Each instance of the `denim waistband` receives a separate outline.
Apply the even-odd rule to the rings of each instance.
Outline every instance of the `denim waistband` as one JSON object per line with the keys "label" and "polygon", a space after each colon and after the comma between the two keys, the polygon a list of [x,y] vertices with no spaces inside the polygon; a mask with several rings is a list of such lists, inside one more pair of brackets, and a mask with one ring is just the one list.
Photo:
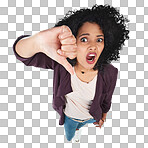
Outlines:
{"label": "denim waistband", "polygon": [[66,116],[75,121],[80,122],[84,122],[89,120],[94,118],[92,118],[84,119],[84,120],[73,118],[66,115]]}

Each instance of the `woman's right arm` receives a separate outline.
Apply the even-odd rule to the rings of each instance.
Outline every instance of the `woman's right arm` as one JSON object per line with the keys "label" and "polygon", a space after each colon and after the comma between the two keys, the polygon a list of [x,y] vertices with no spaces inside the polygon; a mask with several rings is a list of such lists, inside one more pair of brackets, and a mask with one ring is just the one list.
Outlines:
{"label": "woman's right arm", "polygon": [[24,58],[29,58],[36,54],[36,53],[41,52],[37,46],[35,45],[38,45],[34,42],[36,42],[35,34],[34,36],[21,36],[24,38],[19,37],[22,39],[18,40],[18,41],[15,46],[15,50],[17,53],[19,55]]}
{"label": "woman's right arm", "polygon": [[[73,70],[72,66],[68,62],[66,58],[68,57],[71,59],[75,58],[76,56],[76,49],[77,51],[76,40],[74,36],[73,37],[71,30],[66,26],[59,26],[61,27],[56,27],[42,31],[30,37],[21,39],[21,37],[17,39],[13,46],[14,52],[17,58],[18,59],[28,66],[34,66],[44,68],[49,68],[54,69],[53,64],[53,63],[57,63],[57,62],[65,67],[66,70],[72,74],[73,74]],[[52,67],[51,65],[52,63]]]}
{"label": "woman's right arm", "polygon": [[[35,49],[31,47],[33,43],[29,44],[26,39],[30,39],[32,37],[29,35],[21,35],[23,36],[18,37],[14,43],[13,46],[13,50],[16,57],[16,58],[22,62],[27,66],[33,66],[46,69],[52,69],[54,70],[55,65],[56,67],[57,62],[53,60],[45,54],[42,52],[38,52],[32,53],[32,50],[30,49]],[[20,45],[20,51],[17,50],[17,45]],[[25,39],[26,43],[22,42],[23,41],[24,41]],[[29,55],[28,52],[33,54],[31,54]],[[25,49],[29,49],[29,51],[27,50]],[[21,43],[22,45],[18,44]],[[29,56],[24,56],[27,55]],[[26,45],[28,46],[25,46]],[[25,47],[27,48],[24,48]]]}

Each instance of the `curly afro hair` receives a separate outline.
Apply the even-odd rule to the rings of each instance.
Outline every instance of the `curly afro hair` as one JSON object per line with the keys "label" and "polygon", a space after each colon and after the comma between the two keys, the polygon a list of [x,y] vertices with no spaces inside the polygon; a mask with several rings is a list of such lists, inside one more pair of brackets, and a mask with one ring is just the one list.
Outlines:
{"label": "curly afro hair", "polygon": [[[126,23],[130,21],[118,12],[120,11],[109,5],[99,5],[95,4],[91,9],[87,8],[79,9],[81,10],[68,11],[63,19],[62,19],[57,23],[56,23],[54,27],[65,25],[67,25],[71,30],[74,36],[76,37],[79,29],[85,22],[95,23],[99,25],[103,32],[104,36],[104,48],[98,60],[93,69],[95,70],[98,69],[99,71],[103,70],[105,65],[111,63],[112,59],[113,60],[117,61],[119,57],[120,58],[119,54],[119,50],[121,50],[125,40],[129,39],[129,31],[127,28]],[[77,60],[75,57],[75,59],[71,59],[67,58],[68,62],[73,66],[76,64]]]}

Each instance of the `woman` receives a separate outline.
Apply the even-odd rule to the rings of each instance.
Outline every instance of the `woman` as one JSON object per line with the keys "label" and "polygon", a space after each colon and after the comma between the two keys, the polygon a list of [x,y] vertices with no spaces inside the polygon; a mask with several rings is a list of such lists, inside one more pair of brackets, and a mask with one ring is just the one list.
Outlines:
{"label": "woman", "polygon": [[117,9],[108,5],[95,5],[91,8],[82,9],[75,11],[69,11],[63,19],[56,24],[53,28],[42,31],[32,36],[27,35],[19,37],[15,42],[13,47],[16,57],[27,66],[34,66],[54,70],[53,87],[53,108],[59,113],[60,117],[59,125],[64,125],[67,140],[71,141],[72,138],[76,142],[80,142],[81,131],[79,129],[88,123],[93,123],[101,128],[106,118],[107,113],[111,106],[111,100],[115,87],[117,79],[118,69],[111,64],[111,61],[119,59],[119,50],[121,50],[125,40],[129,38],[129,32],[126,28],[126,23],[128,20],[121,15]]}

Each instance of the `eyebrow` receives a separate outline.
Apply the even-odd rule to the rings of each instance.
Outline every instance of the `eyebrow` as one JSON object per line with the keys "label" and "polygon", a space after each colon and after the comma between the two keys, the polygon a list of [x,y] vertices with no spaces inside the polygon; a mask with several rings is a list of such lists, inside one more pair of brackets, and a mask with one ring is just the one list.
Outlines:
{"label": "eyebrow", "polygon": [[[81,34],[79,37],[83,36],[84,35],[91,35],[88,33],[83,33],[85,34]],[[104,35],[98,35],[95,37],[100,37],[100,36],[104,37]]]}

